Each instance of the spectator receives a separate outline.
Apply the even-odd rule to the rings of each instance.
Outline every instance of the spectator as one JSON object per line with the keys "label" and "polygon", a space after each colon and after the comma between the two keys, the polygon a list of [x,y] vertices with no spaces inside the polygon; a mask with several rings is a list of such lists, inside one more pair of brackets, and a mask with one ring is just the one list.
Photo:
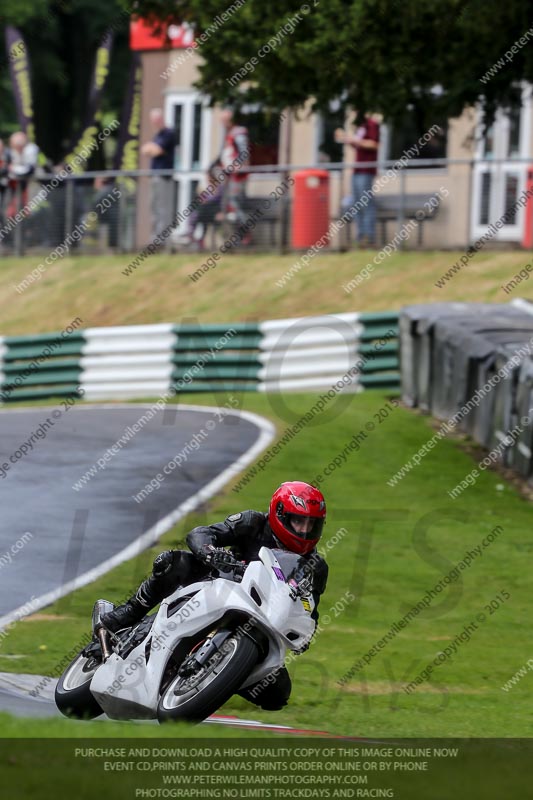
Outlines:
{"label": "spectator", "polygon": [[153,139],[141,146],[141,154],[151,157],[151,168],[154,173],[152,179],[151,207],[152,215],[152,234],[154,238],[170,228],[172,217],[173,181],[171,175],[162,175],[157,172],[173,169],[174,163],[175,136],[173,131],[164,125],[164,117],[162,109],[155,108],[150,111],[150,121],[154,131]]}
{"label": "spectator", "polygon": [[10,159],[9,153],[5,147],[3,140],[0,139],[0,222],[3,222],[4,216],[4,205],[6,193],[8,186],[8,182]]}
{"label": "spectator", "polygon": [[[222,109],[221,118],[224,129],[224,138],[220,155],[209,168],[207,174],[209,184],[216,187],[215,193],[202,203],[188,218],[186,230],[174,239],[174,244],[196,244],[202,250],[206,226],[216,219],[221,221],[225,218],[241,225],[246,221],[244,206],[247,172],[242,172],[242,168],[249,164],[249,137],[247,128],[234,124],[234,112],[230,109]],[[247,244],[251,238],[250,231],[244,231],[241,240],[241,244]]]}
{"label": "spectator", "polygon": [[355,123],[357,127],[355,135],[346,133],[341,127],[335,130],[335,141],[354,147],[356,165],[354,169],[352,183],[354,207],[364,196],[368,201],[355,210],[357,225],[357,239],[360,247],[367,247],[375,245],[376,214],[374,197],[372,193],[372,184],[377,171],[377,166],[364,166],[369,162],[377,162],[380,130],[378,124],[369,113],[362,115],[358,113]]}
{"label": "spectator", "polygon": [[185,232],[172,238],[173,244],[180,245],[196,245],[199,251],[204,248],[204,242],[207,226],[214,222],[220,210],[225,187],[224,178],[218,158],[209,168],[207,172],[208,186],[212,187],[212,193],[208,199],[203,200],[188,218]]}
{"label": "spectator", "polygon": [[250,147],[248,131],[246,127],[235,124],[233,109],[226,108],[221,111],[221,121],[225,130],[225,135],[220,156],[220,165],[228,177],[225,195],[225,213],[234,213],[237,221],[242,224],[245,220],[245,216],[243,208],[244,203],[246,182],[248,173],[241,170],[249,164]]}
{"label": "spectator", "polygon": [[[10,161],[9,170],[9,184],[12,196],[8,211],[8,216],[13,216],[27,204],[27,194],[28,180],[34,173],[39,153],[37,145],[28,142],[26,134],[21,130],[11,135],[9,141],[9,157]],[[18,202],[19,192],[20,190],[20,207]]]}

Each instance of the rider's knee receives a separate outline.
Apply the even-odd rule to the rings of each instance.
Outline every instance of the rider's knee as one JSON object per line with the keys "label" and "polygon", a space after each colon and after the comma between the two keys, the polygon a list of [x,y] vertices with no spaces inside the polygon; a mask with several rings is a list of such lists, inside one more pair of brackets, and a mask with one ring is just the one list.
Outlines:
{"label": "rider's knee", "polygon": [[166,575],[171,571],[174,564],[174,551],[169,550],[161,552],[154,560],[152,571],[152,575],[156,578],[161,578]]}
{"label": "rider's knee", "polygon": [[268,711],[277,711],[283,709],[288,703],[289,697],[281,696],[276,698],[272,697],[264,700],[258,703],[259,707],[263,710]]}

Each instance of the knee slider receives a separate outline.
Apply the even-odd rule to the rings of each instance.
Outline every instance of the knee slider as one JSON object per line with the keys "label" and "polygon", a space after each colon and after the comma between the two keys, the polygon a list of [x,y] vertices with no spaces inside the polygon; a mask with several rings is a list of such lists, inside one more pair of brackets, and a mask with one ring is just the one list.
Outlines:
{"label": "knee slider", "polygon": [[154,560],[152,573],[154,577],[161,577],[167,574],[171,569],[173,565],[173,558],[174,554],[173,551],[168,550],[159,554]]}
{"label": "knee slider", "polygon": [[288,698],[273,698],[259,703],[260,709],[267,711],[277,711],[281,710],[286,706],[288,702]]}

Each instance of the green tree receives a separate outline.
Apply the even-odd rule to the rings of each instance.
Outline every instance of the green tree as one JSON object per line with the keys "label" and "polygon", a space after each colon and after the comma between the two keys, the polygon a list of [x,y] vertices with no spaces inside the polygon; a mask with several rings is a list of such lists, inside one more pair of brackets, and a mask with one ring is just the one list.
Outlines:
{"label": "green tree", "polygon": [[[498,105],[508,106],[516,97],[517,81],[533,79],[533,41],[521,47],[486,83],[479,80],[531,27],[533,35],[533,6],[520,0],[385,0],[310,0],[305,10],[299,0],[248,0],[201,45],[203,60],[199,87],[216,101],[257,100],[272,108],[300,107],[311,97],[319,108],[336,97],[355,108],[382,112],[387,119],[400,119],[408,106],[421,116],[428,112],[448,117],[458,115],[465,105],[475,103],[481,96],[489,117]],[[139,0],[138,8],[141,13],[154,13],[163,18],[174,10],[181,18],[196,21],[199,32],[209,32],[215,17],[228,8],[233,0],[159,0]],[[276,34],[279,42],[236,87],[228,81]]]}
{"label": "green tree", "polygon": [[111,28],[115,34],[112,56],[112,67],[102,102],[102,112],[117,116],[120,112],[128,66],[129,10],[117,0],[51,0],[0,0],[0,31],[4,56],[0,61],[0,107],[3,113],[0,118],[1,134],[6,136],[18,127],[4,44],[5,25],[12,24],[24,34],[31,64],[31,79],[35,118],[37,143],[46,156],[55,162],[63,156],[73,138],[79,133],[86,112],[88,91],[96,50],[106,31]]}

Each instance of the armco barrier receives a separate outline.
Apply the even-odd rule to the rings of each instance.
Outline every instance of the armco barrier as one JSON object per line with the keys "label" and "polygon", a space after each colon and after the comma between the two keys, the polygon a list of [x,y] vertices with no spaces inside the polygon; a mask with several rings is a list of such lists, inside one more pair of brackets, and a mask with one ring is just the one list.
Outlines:
{"label": "armco barrier", "polygon": [[9,402],[81,394],[88,400],[146,398],[169,393],[232,391],[298,391],[328,389],[352,369],[352,380],[345,390],[354,392],[373,387],[397,390],[399,385],[398,316],[396,312],[359,314],[354,312],[293,319],[272,320],[261,323],[195,324],[162,324],[83,329],[57,344],[57,334],[0,338],[0,401]]}
{"label": "armco barrier", "polygon": [[456,429],[467,432],[481,445],[494,454],[493,461],[517,470],[524,478],[533,476],[533,393],[531,389],[533,370],[533,305],[521,299],[507,304],[447,304],[406,307],[400,314],[401,346],[402,398],[407,405],[417,406],[442,420],[459,420]]}

